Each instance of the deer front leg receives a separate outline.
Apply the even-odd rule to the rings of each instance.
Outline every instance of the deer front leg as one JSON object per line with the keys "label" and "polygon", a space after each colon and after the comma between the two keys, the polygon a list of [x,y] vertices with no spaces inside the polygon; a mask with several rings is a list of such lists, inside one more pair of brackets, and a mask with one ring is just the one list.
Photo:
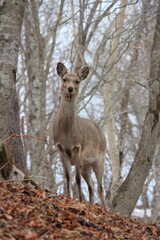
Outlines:
{"label": "deer front leg", "polygon": [[81,180],[81,169],[82,167],[78,164],[76,164],[76,181],[78,189],[79,195],[79,200],[81,203],[83,198],[82,197]]}
{"label": "deer front leg", "polygon": [[71,167],[69,161],[66,159],[62,158],[63,167],[66,179],[67,187],[67,193],[70,198],[71,196]]}
{"label": "deer front leg", "polygon": [[71,196],[71,165],[67,158],[65,156],[64,150],[62,145],[61,144],[57,144],[58,149],[60,153],[61,160],[63,165],[63,169],[65,174],[67,185],[67,193],[70,198]]}
{"label": "deer front leg", "polygon": [[78,189],[79,196],[79,200],[81,203],[83,198],[82,196],[81,181],[82,165],[82,158],[80,156],[80,147],[74,147],[73,150],[75,162],[76,176],[76,181]]}

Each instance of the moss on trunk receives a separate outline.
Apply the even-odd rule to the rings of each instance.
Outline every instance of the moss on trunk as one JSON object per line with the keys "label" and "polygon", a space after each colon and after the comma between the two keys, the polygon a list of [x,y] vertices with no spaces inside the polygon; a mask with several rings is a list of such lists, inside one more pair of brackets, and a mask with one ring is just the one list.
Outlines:
{"label": "moss on trunk", "polygon": [[7,153],[4,145],[2,141],[0,141],[0,172],[3,178],[6,179],[9,177],[12,170],[12,163],[9,159],[7,155]]}

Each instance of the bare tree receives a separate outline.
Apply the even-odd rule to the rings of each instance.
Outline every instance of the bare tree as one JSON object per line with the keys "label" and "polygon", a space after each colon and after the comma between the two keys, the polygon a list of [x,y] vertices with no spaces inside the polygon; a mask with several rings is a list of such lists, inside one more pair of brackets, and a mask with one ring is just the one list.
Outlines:
{"label": "bare tree", "polygon": [[[20,0],[12,1],[14,0],[8,1],[5,0],[0,2],[0,27],[1,31],[0,36],[0,89],[0,100],[1,104],[0,113],[0,139],[3,141],[8,138],[12,134],[20,134],[19,109],[18,101],[18,97],[16,91],[16,75],[17,69],[18,53],[20,45],[20,41],[21,31],[25,5],[25,1]],[[11,138],[5,142],[10,159],[15,163],[17,167],[24,171],[25,171],[25,162],[23,148],[21,139],[19,138],[17,139]]]}
{"label": "bare tree", "polygon": [[159,99],[160,93],[159,91],[160,87],[159,77],[160,65],[160,50],[159,52],[160,46],[160,3],[158,3],[157,18],[154,37],[152,50],[151,57],[151,61],[149,81],[149,99],[148,110],[145,119],[141,137],[138,150],[136,156],[129,173],[126,179],[120,187],[117,192],[113,199],[112,208],[115,211],[125,215],[129,215],[131,214],[140,195],[142,191],[143,185],[148,175],[153,162],[154,155],[157,142],[159,138],[160,130],[159,132],[160,127],[159,116],[160,107],[159,103],[160,103]]}

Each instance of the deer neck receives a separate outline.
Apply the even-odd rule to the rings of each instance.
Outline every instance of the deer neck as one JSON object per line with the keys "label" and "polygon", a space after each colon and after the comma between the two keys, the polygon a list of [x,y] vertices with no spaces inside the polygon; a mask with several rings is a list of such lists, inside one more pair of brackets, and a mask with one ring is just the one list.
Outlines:
{"label": "deer neck", "polygon": [[75,126],[76,122],[76,101],[68,101],[64,99],[62,99],[61,102],[59,114],[60,123],[62,128],[66,131],[71,129],[71,128]]}

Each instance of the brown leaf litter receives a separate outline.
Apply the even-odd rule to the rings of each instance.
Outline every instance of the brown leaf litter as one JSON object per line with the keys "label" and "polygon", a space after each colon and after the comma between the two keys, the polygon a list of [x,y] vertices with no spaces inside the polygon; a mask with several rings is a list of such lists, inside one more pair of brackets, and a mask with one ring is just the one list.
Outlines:
{"label": "brown leaf litter", "polygon": [[135,219],[120,216],[104,210],[101,206],[93,205],[83,202],[81,203],[77,200],[69,199],[63,195],[57,196],[54,194],[37,189],[27,184],[16,184],[0,181],[0,240],[46,240],[69,239],[73,240],[80,239],[87,240],[91,239],[96,240],[110,240],[114,239],[119,240],[123,239],[124,240],[156,240],[160,239],[160,226],[153,224],[147,224]]}

